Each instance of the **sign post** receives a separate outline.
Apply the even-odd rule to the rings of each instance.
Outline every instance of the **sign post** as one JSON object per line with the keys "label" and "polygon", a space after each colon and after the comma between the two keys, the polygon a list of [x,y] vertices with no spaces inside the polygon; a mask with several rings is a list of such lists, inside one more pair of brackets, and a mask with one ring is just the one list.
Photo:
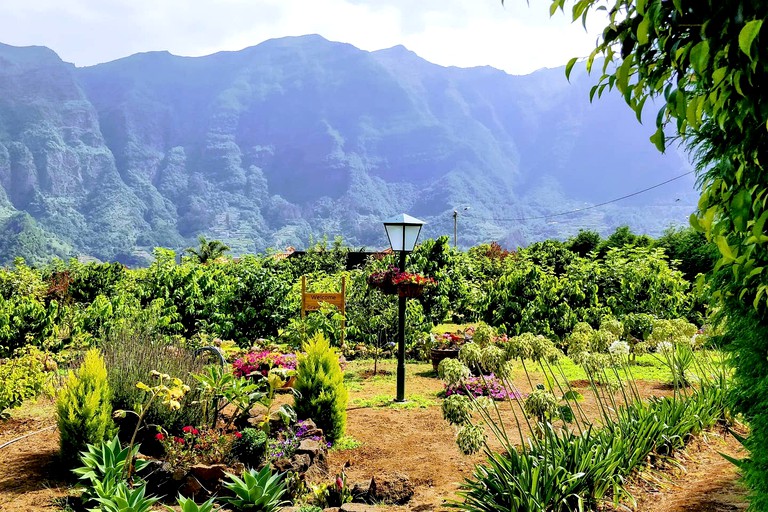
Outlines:
{"label": "sign post", "polygon": [[302,276],[301,307],[301,316],[304,320],[307,311],[317,311],[321,309],[321,303],[327,303],[337,307],[344,318],[342,321],[340,345],[344,345],[346,314],[345,307],[346,285],[346,277],[342,275],[341,289],[340,293],[331,292],[327,293],[306,293],[306,276]]}

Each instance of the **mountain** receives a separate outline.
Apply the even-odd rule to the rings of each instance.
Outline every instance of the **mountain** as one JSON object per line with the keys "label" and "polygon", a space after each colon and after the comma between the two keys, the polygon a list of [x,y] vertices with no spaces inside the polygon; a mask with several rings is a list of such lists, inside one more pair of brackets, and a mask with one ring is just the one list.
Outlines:
{"label": "mountain", "polygon": [[141,265],[155,246],[182,248],[194,244],[198,234],[225,241],[236,253],[305,245],[313,237],[342,235],[349,246],[386,246],[381,220],[404,211],[427,221],[424,236],[453,234],[453,209],[459,209],[459,242],[465,246],[492,240],[518,246],[540,238],[569,236],[582,227],[606,231],[627,223],[636,231],[657,234],[671,223],[685,222],[697,199],[692,175],[624,201],[570,215],[545,217],[620,197],[687,172],[691,166],[680,152],[659,155],[648,140],[652,128],[640,125],[616,93],[590,104],[588,97],[595,78],[575,68],[569,84],[562,69],[544,69],[525,76],[513,76],[489,67],[465,69],[433,65],[401,46],[371,53],[313,35],[267,41],[255,47],[196,58],[178,57],[165,52],[144,53],[92,67],[76,68],[47,48],[0,45],[0,231],[0,262],[22,255],[36,262],[54,256],[80,255]]}

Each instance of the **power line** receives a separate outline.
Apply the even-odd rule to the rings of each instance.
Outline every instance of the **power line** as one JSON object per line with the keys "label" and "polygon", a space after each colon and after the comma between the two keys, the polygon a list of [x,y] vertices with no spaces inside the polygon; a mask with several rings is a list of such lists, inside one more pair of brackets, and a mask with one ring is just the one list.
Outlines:
{"label": "power line", "polygon": [[512,218],[508,219],[494,218],[483,218],[473,217],[478,220],[485,220],[505,222],[518,222],[522,221],[546,219],[580,212],[600,207],[635,196],[659,187],[694,173],[693,170],[674,177],[662,182],[638,191],[610,200],[597,204],[572,210],[546,215],[532,217]]}

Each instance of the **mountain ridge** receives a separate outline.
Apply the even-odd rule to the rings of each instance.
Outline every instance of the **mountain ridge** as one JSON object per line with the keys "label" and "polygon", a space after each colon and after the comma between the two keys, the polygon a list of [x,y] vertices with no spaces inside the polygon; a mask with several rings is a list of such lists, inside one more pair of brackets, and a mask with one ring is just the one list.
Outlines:
{"label": "mountain ridge", "polygon": [[453,208],[472,205],[461,221],[463,246],[495,239],[514,246],[550,236],[568,236],[581,227],[608,231],[623,223],[654,235],[673,221],[684,222],[696,202],[692,178],[643,198],[655,200],[671,193],[678,199],[646,213],[642,199],[577,216],[570,224],[532,221],[519,226],[492,220],[537,217],[617,197],[691,169],[681,154],[658,155],[648,140],[648,129],[638,124],[619,98],[609,95],[595,104],[588,101],[589,79],[577,65],[568,84],[561,69],[544,69],[529,75],[511,75],[487,66],[471,68],[445,67],[425,61],[402,45],[370,52],[314,35],[275,39],[235,52],[220,52],[204,57],[179,57],[163,51],[137,54],[106,63],[78,68],[41,46],[32,51],[0,44],[0,221],[22,212],[30,215],[42,250],[6,248],[0,259],[8,263],[17,254],[42,260],[70,248],[72,253],[142,265],[153,246],[180,248],[192,245],[199,234],[222,239],[240,253],[307,244],[310,237],[342,235],[351,246],[385,246],[381,220],[403,210],[427,221],[424,236],[453,233]]}

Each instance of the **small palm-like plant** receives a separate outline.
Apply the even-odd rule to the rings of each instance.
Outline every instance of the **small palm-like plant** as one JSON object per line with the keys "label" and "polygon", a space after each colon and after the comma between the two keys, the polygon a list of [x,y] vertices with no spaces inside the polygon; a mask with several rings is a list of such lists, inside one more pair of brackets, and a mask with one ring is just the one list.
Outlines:
{"label": "small palm-like plant", "polygon": [[144,484],[132,489],[126,482],[120,482],[113,490],[96,498],[100,505],[99,509],[91,509],[101,512],[149,512],[153,506],[160,498],[155,497],[146,497],[146,488]]}
{"label": "small palm-like plant", "polygon": [[[201,504],[197,504],[193,499],[186,498],[180,494],[177,498],[177,502],[180,508],[181,512],[214,512],[214,497]],[[166,509],[170,512],[176,512],[173,508],[166,506]],[[222,510],[221,508],[217,508],[216,511]]]}
{"label": "small palm-like plant", "polygon": [[[80,459],[83,466],[72,471],[81,479],[87,481],[87,489],[83,496],[85,502],[98,499],[98,495],[111,494],[124,479],[127,464],[129,459],[133,459],[139,450],[139,446],[122,448],[119,440],[116,435],[112,440],[93,445],[88,445],[86,451],[82,452]],[[137,459],[134,465],[134,470],[139,473],[149,462],[145,460]]]}
{"label": "small palm-like plant", "polygon": [[242,479],[232,474],[227,475],[232,482],[223,483],[225,487],[234,493],[235,497],[224,499],[235,509],[241,511],[268,512],[277,512],[286,502],[281,499],[286,491],[286,487],[281,474],[272,474],[270,467],[266,466],[258,472],[254,469],[244,472]]}
{"label": "small palm-like plant", "polygon": [[184,251],[197,258],[198,262],[201,264],[205,264],[209,262],[214,261],[230,250],[230,248],[222,242],[218,240],[213,240],[209,241],[203,236],[199,236],[198,240],[200,245],[198,249],[192,248],[188,248]]}

